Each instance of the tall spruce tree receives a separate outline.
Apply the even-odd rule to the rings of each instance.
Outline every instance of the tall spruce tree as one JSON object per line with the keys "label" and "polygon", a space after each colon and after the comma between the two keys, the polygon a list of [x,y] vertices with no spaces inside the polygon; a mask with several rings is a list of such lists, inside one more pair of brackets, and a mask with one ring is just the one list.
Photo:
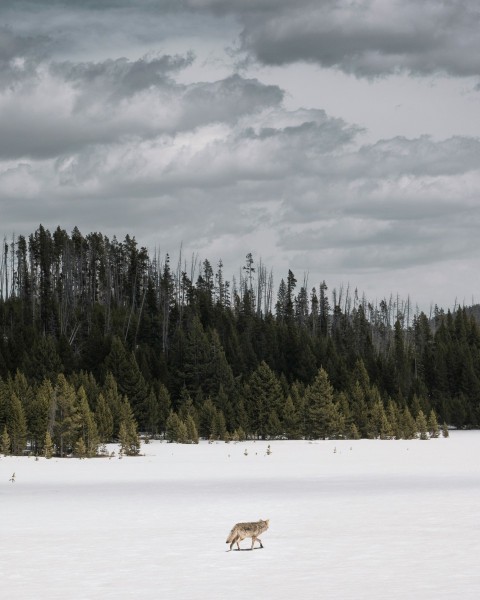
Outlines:
{"label": "tall spruce tree", "polygon": [[11,440],[6,425],[4,425],[3,431],[1,436],[0,439],[0,452],[6,456],[11,454]]}
{"label": "tall spruce tree", "polygon": [[134,353],[128,353],[119,337],[115,336],[112,341],[111,350],[105,361],[106,366],[113,376],[118,386],[118,389],[121,394],[127,396],[135,416],[141,427],[145,427],[146,422],[145,408],[149,392],[148,387],[135,359]]}
{"label": "tall spruce tree", "polygon": [[78,406],[76,400],[76,393],[74,388],[68,382],[63,374],[59,374],[56,382],[50,415],[52,419],[51,426],[53,430],[53,441],[61,458],[73,451],[75,442],[78,438],[79,422]]}
{"label": "tall spruce tree", "polygon": [[85,455],[89,457],[95,456],[98,452],[98,447],[100,442],[96,422],[93,414],[90,409],[85,390],[82,385],[77,392],[78,418],[78,428],[79,438],[83,441],[83,445],[85,449]]}
{"label": "tall spruce tree", "polygon": [[23,407],[18,397],[15,393],[12,393],[6,409],[7,416],[6,420],[6,424],[9,434],[11,442],[11,450],[13,455],[21,455],[26,447],[27,435],[27,423]]}
{"label": "tall spruce tree", "polygon": [[111,410],[105,399],[103,393],[100,393],[98,397],[97,405],[95,413],[95,419],[100,443],[104,444],[112,441],[114,428],[114,422]]}
{"label": "tall spruce tree", "polygon": [[306,417],[306,433],[308,437],[312,439],[327,438],[332,436],[337,418],[337,412],[334,403],[334,392],[329,380],[327,372],[321,367],[313,383],[307,389],[305,393]]}

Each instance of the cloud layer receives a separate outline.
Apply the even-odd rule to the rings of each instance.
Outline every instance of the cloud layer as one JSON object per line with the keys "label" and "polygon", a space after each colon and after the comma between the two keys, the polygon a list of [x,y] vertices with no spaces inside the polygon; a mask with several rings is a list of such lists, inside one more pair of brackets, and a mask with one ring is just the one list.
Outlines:
{"label": "cloud layer", "polygon": [[[356,278],[369,282],[374,293],[396,281],[414,296],[421,281],[453,261],[474,270],[480,212],[480,138],[458,135],[439,140],[427,134],[409,138],[399,136],[365,143],[362,127],[327,114],[321,107],[286,109],[284,89],[233,68],[242,58],[276,66],[303,60],[370,79],[405,71],[419,77],[439,71],[455,78],[480,75],[479,9],[471,2],[312,2],[200,0],[131,3],[113,0],[101,4],[51,1],[0,8],[5,25],[0,28],[0,212],[4,233],[29,233],[40,223],[137,236],[142,243],[172,251],[180,246],[236,269],[246,253],[252,251],[283,276],[286,269],[310,272],[312,280]],[[218,77],[195,78],[196,69],[215,68],[222,56]],[[219,51],[212,59],[208,32],[219,36]],[[217,29],[222,24],[230,37],[228,53]],[[71,36],[71,46],[65,47],[65,31]],[[436,276],[437,285],[444,285],[445,278]]]}

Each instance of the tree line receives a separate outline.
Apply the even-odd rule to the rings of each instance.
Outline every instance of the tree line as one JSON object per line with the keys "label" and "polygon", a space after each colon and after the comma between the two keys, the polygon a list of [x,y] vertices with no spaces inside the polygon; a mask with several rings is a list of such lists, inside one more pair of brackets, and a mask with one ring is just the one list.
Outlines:
{"label": "tree line", "polygon": [[41,226],[27,238],[20,236],[4,241],[0,265],[0,429],[2,448],[18,453],[26,449],[43,454],[46,448],[59,455],[96,453],[106,442],[123,438],[125,451],[136,453],[139,432],[180,441],[194,441],[200,437],[219,439],[241,438],[402,437],[436,435],[439,422],[461,427],[478,427],[480,416],[480,331],[473,311],[462,306],[447,312],[435,306],[431,316],[412,308],[411,301],[392,297],[374,303],[346,287],[329,291],[325,280],[310,288],[306,277],[300,286],[290,270],[274,290],[273,272],[248,253],[237,277],[226,280],[221,260],[215,265],[194,255],[187,262],[181,252],[174,267],[168,255],[151,254],[128,235],[122,242],[94,232],[83,236],[76,227],[70,235],[59,227],[52,233]]}

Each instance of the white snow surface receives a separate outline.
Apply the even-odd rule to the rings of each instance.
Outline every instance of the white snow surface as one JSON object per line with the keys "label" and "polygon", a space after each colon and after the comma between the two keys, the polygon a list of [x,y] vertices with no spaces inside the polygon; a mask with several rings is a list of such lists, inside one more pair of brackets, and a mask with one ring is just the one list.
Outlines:
{"label": "white snow surface", "polygon": [[[256,598],[269,600],[330,598],[347,599],[480,599],[480,432],[453,431],[448,439],[397,441],[269,441],[180,445],[156,441],[143,445],[141,457],[79,459],[0,457],[0,597],[21,600],[221,599]],[[235,522],[270,519],[270,529],[261,535],[264,549],[227,552],[226,537]],[[242,548],[250,548],[250,538],[241,543]],[[8,481],[15,471],[15,482]]]}

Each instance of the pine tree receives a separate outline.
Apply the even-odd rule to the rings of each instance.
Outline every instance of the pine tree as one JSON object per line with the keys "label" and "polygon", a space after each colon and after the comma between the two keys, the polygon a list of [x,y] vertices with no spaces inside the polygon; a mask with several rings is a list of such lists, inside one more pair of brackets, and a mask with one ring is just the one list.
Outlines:
{"label": "pine tree", "polygon": [[87,455],[87,449],[83,438],[81,436],[77,441],[75,445],[74,453],[76,457],[81,459],[86,457]]}
{"label": "pine tree", "polygon": [[444,422],[443,426],[442,427],[442,434],[444,438],[450,437],[449,436],[449,432],[447,423]]}
{"label": "pine tree", "polygon": [[[232,370],[229,364],[217,330],[213,329],[208,333],[209,343],[209,352],[210,356],[206,375],[206,379],[203,386],[205,393],[216,394],[221,385],[228,396],[234,386],[234,378]],[[224,406],[221,410],[225,410]]]}
{"label": "pine tree", "polygon": [[136,420],[132,419],[127,425],[128,427],[127,431],[129,436],[129,450],[128,454],[131,456],[135,456],[139,455],[141,447],[141,442],[140,437],[138,433],[138,428]]}
{"label": "pine tree", "polygon": [[157,397],[152,389],[151,389],[147,398],[145,408],[145,422],[146,426],[145,429],[151,436],[155,436],[158,432],[158,427],[160,415],[159,406]]}
{"label": "pine tree", "polygon": [[282,426],[276,410],[273,408],[269,415],[266,432],[269,439],[274,439],[279,437],[282,433]]}
{"label": "pine tree", "polygon": [[55,392],[51,381],[47,379],[43,381],[37,389],[26,411],[27,425],[32,447],[32,451],[39,454],[43,453],[45,438],[49,423],[50,410],[55,402]]}
{"label": "pine tree", "polygon": [[225,418],[222,410],[216,410],[213,419],[211,427],[211,436],[213,439],[222,440],[224,439],[227,432]]}
{"label": "pine tree", "polygon": [[198,444],[199,440],[198,434],[195,422],[192,415],[188,414],[185,421],[185,424],[187,432],[187,437],[190,443]]}
{"label": "pine tree", "polygon": [[112,374],[118,386],[118,391],[123,395],[127,396],[137,421],[145,428],[145,407],[149,392],[148,387],[133,354],[127,352],[120,338],[114,337],[112,341],[111,350],[105,361],[106,366]]}
{"label": "pine tree", "polygon": [[138,426],[128,399],[124,397],[121,403],[119,433],[119,438],[123,454],[130,456],[135,456],[139,454],[141,444],[138,432]]}
{"label": "pine tree", "polygon": [[255,424],[256,428],[256,432],[261,438],[265,437],[268,425],[268,421],[271,411],[275,409],[278,415],[282,408],[284,400],[281,387],[278,379],[275,374],[265,362],[262,362],[254,372],[250,378],[246,392],[248,400],[248,404],[247,409],[250,422]]}
{"label": "pine tree", "polygon": [[416,424],[419,435],[421,440],[425,440],[429,439],[428,436],[428,432],[427,421],[424,414],[422,410],[420,410],[416,419]]}
{"label": "pine tree", "polygon": [[47,431],[45,435],[44,448],[44,452],[45,458],[49,459],[53,457],[54,447],[50,433]]}
{"label": "pine tree", "polygon": [[21,455],[26,446],[27,434],[27,424],[24,409],[18,397],[15,393],[12,393],[10,397],[10,402],[7,406],[7,418],[6,423],[10,437],[12,454],[17,455]]}
{"label": "pine tree", "polygon": [[301,435],[300,428],[300,419],[292,399],[291,395],[288,395],[284,405],[283,410],[281,414],[283,421],[283,430],[288,439],[299,439]]}
{"label": "pine tree", "polygon": [[10,437],[8,433],[6,425],[5,424],[3,431],[3,432],[0,438],[0,452],[6,456],[10,454],[11,448],[11,442]]}
{"label": "pine tree", "polygon": [[95,456],[98,452],[98,447],[100,442],[96,423],[93,414],[90,409],[85,391],[82,385],[77,393],[78,415],[78,428],[79,436],[83,441],[85,448],[86,455],[89,457]]}
{"label": "pine tree", "polygon": [[370,431],[370,423],[367,403],[366,402],[366,396],[364,388],[357,379],[354,385],[350,392],[349,398],[352,417],[355,424],[361,437],[369,437]]}
{"label": "pine tree", "polygon": [[215,398],[214,402],[217,409],[222,410],[225,416],[227,427],[228,428],[232,429],[235,422],[235,417],[233,407],[229,397],[222,383],[218,389],[218,393]]}
{"label": "pine tree", "polygon": [[188,415],[192,416],[196,424],[199,420],[198,414],[192,399],[185,385],[181,391],[179,402],[179,406],[178,415],[181,421],[185,422]]}
{"label": "pine tree", "polygon": [[431,437],[434,438],[438,438],[439,436],[440,430],[439,432],[439,427],[436,415],[433,409],[432,409],[429,416],[427,424],[427,428]]}
{"label": "pine tree", "polygon": [[402,423],[401,427],[403,432],[403,439],[414,439],[417,434],[417,425],[408,407],[405,407],[402,416]]}
{"label": "pine tree", "polygon": [[247,439],[246,436],[245,432],[241,427],[237,427],[239,428],[235,429],[233,439],[236,441],[244,441]]}
{"label": "pine tree", "polygon": [[341,410],[341,406],[338,402],[334,402],[333,404],[332,419],[330,429],[331,429],[330,438],[335,439],[342,439],[345,437],[347,429],[345,417]]}
{"label": "pine tree", "polygon": [[169,392],[165,385],[159,384],[157,391],[157,395],[158,401],[157,405],[158,407],[158,426],[159,432],[165,432],[166,424],[167,419],[171,408],[171,401]]}
{"label": "pine tree", "polygon": [[387,415],[383,411],[380,432],[380,439],[384,440],[391,439],[395,436],[394,435],[393,429],[387,417]]}
{"label": "pine tree", "polygon": [[370,413],[369,418],[368,437],[375,438],[381,437],[382,427],[386,418],[383,405],[378,389],[374,387],[372,390],[372,397],[375,397]]}
{"label": "pine tree", "polygon": [[245,404],[242,398],[239,398],[236,403],[235,412],[235,422],[237,430],[242,430],[245,436],[252,431],[247,411],[246,412]]}
{"label": "pine tree", "polygon": [[100,393],[98,397],[95,418],[100,443],[104,444],[112,441],[114,428],[114,423],[111,410],[106,401],[103,393]]}
{"label": "pine tree", "polygon": [[203,403],[199,413],[199,430],[200,436],[207,439],[211,437],[212,431],[212,425],[214,422],[216,411],[215,407],[210,397],[208,397]]}
{"label": "pine tree", "polygon": [[207,336],[204,331],[200,318],[195,315],[192,320],[187,323],[186,337],[185,341],[184,352],[183,369],[185,385],[190,393],[194,394],[198,388],[203,388],[209,380],[209,376],[211,355],[209,341]]}
{"label": "pine tree", "polygon": [[399,439],[402,437],[402,433],[400,423],[400,419],[398,407],[393,401],[392,399],[389,399],[387,407],[386,416],[391,428],[391,434],[395,439]]}
{"label": "pine tree", "polygon": [[126,455],[128,451],[129,445],[129,437],[125,421],[121,421],[119,428],[118,437],[120,445],[120,449],[121,453]]}
{"label": "pine tree", "polygon": [[186,424],[183,421],[179,420],[178,427],[177,443],[185,444],[190,442],[189,438]]}
{"label": "pine tree", "polygon": [[67,381],[63,374],[59,374],[56,382],[52,407],[51,407],[53,418],[52,424],[54,436],[54,443],[60,456],[63,457],[73,451],[75,443],[78,437],[79,419],[75,390]]}
{"label": "pine tree", "polygon": [[321,438],[325,439],[332,435],[335,422],[337,418],[336,409],[333,400],[333,388],[330,383],[327,372],[321,367],[312,385],[307,388],[305,395],[305,400],[307,415],[307,433],[308,437],[315,439]]}
{"label": "pine tree", "polygon": [[180,437],[180,427],[181,421],[179,418],[177,413],[171,410],[166,423],[166,433],[165,431],[166,439],[170,442],[178,442]]}
{"label": "pine tree", "polygon": [[55,340],[52,336],[41,336],[35,340],[32,347],[25,356],[23,364],[26,375],[31,379],[39,383],[45,379],[50,379],[54,380],[59,372],[63,370],[61,361],[57,352]]}
{"label": "pine tree", "polygon": [[355,424],[356,423],[352,423],[349,429],[348,434],[348,438],[353,440],[357,440],[361,437],[357,427]]}
{"label": "pine tree", "polygon": [[113,435],[118,434],[121,416],[122,396],[119,391],[116,381],[112,373],[108,372],[105,379],[105,382],[102,393],[105,399],[105,401],[112,415],[113,421]]}
{"label": "pine tree", "polygon": [[348,437],[351,426],[353,422],[353,417],[350,408],[348,397],[345,392],[341,392],[335,395],[335,402],[340,420],[341,430],[340,437]]}

